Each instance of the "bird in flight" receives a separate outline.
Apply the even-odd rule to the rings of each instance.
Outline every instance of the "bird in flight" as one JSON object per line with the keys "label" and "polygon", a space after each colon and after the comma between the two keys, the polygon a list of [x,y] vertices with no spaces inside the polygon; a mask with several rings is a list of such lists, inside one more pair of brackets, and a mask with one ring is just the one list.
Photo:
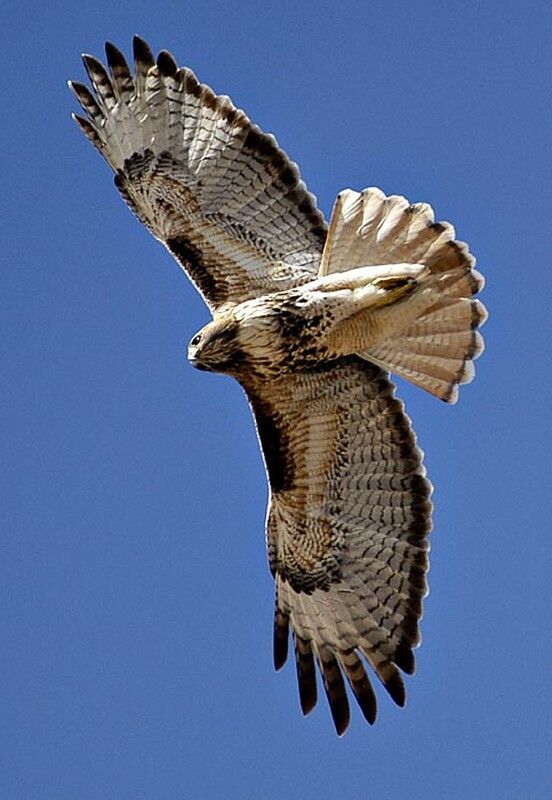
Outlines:
{"label": "bird in flight", "polygon": [[232,375],[242,386],[252,409],[270,487],[266,531],[269,565],[275,581],[274,662],[277,670],[286,663],[290,630],[293,637],[301,708],[307,715],[317,703],[316,664],[320,671],[337,733],[343,735],[350,721],[345,679],[370,725],[376,719],[376,697],[369,678],[370,668],[399,707],[406,703],[402,673],[413,674],[423,599],[427,593],[428,537],[431,527],[431,490],[414,433],[388,374],[393,371],[449,404],[457,400],[458,386],[473,379],[473,362],[484,348],[478,328],[487,314],[475,295],[484,285],[473,258],[450,224],[435,221],[431,207],[373,188],[339,193],[328,226],[288,155],[225,96],[217,96],[187,68],[179,68],[171,54],[162,50],[156,59],[143,39],[134,37],[134,74],[116,46],[106,43],[107,67],[89,54],[82,57],[92,86],[69,82],[86,115],[73,118],[115,172],[115,185],[132,211],[177,260],[202,295],[214,318],[189,342],[189,359],[196,368]]}

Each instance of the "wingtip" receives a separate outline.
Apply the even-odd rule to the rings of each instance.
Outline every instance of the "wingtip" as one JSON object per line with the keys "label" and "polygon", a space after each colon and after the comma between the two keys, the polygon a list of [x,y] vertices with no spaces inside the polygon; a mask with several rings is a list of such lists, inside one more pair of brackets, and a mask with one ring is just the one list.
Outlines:
{"label": "wingtip", "polygon": [[307,716],[317,704],[317,693],[316,674],[312,650],[309,641],[296,636],[295,638],[296,664],[300,704],[303,715]]}
{"label": "wingtip", "polygon": [[104,47],[106,55],[107,63],[112,68],[120,66],[126,66],[126,62],[124,56],[118,47],[111,42],[106,40]]}
{"label": "wingtip", "polygon": [[97,58],[91,54],[87,53],[81,53],[81,58],[85,65],[86,66],[89,64],[93,63],[98,62]]}
{"label": "wingtip", "polygon": [[90,91],[87,86],[78,81],[68,80],[67,83],[68,88],[72,91],[80,102],[82,102],[82,98],[84,94],[90,94]]}
{"label": "wingtip", "polygon": [[300,706],[302,714],[305,717],[309,715],[317,705],[317,699],[311,698],[307,700],[300,697]]}
{"label": "wingtip", "polygon": [[86,71],[92,83],[95,84],[99,79],[101,80],[106,73],[105,67],[99,59],[90,54],[82,54],[81,57]]}
{"label": "wingtip", "polygon": [[349,720],[347,720],[344,724],[340,726],[339,727],[337,723],[335,723],[335,728],[338,738],[342,738],[345,734],[347,731],[349,727]]}
{"label": "wingtip", "polygon": [[153,66],[155,63],[155,59],[149,45],[146,41],[136,34],[133,37],[133,54],[136,62],[142,62],[149,66]]}
{"label": "wingtip", "polygon": [[412,675],[415,673],[415,659],[412,648],[406,641],[404,641],[399,643],[393,656],[393,661],[405,674]]}
{"label": "wingtip", "polygon": [[157,66],[161,74],[165,77],[173,77],[176,73],[178,69],[178,66],[172,54],[166,50],[162,50],[159,54],[157,60]]}
{"label": "wingtip", "polygon": [[278,603],[278,598],[276,595],[276,600],[274,617],[273,638],[273,659],[275,671],[279,671],[283,667],[287,660],[288,656],[289,628],[289,616],[283,612]]}
{"label": "wingtip", "polygon": [[72,111],[71,117],[75,123],[84,134],[97,148],[101,150],[103,145],[102,140],[96,128],[86,119],[73,112]]}
{"label": "wingtip", "polygon": [[338,737],[342,738],[350,726],[350,713],[348,705],[347,703],[345,708],[337,710],[331,709],[331,713],[336,733]]}

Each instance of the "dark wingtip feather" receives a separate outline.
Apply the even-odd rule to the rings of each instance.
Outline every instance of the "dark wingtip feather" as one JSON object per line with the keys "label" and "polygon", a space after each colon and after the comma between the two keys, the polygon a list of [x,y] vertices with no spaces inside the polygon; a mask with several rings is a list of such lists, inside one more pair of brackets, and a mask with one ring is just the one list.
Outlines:
{"label": "dark wingtip feather", "polygon": [[320,668],[322,673],[324,685],[332,717],[336,731],[339,736],[343,735],[349,726],[350,716],[349,706],[344,682],[340,667],[335,657],[327,657],[323,660],[320,660]]}
{"label": "dark wingtip feather", "polygon": [[100,74],[104,74],[106,72],[103,64],[95,56],[88,54],[84,54],[81,56],[86,70],[89,76],[92,81],[94,80],[94,75]]}
{"label": "dark wingtip feather", "polygon": [[172,54],[165,50],[162,50],[159,54],[157,60],[157,65],[160,72],[163,76],[169,77],[173,77],[176,73],[178,69],[178,66]]}
{"label": "dark wingtip feather", "polygon": [[112,43],[106,40],[105,45],[105,52],[108,66],[113,70],[119,68],[127,68],[127,63],[125,58],[121,51]]}
{"label": "dark wingtip feather", "polygon": [[82,105],[81,98],[87,97],[91,95],[90,91],[87,86],[77,81],[69,80],[68,79],[67,84],[68,88],[72,91],[81,105]]}
{"label": "dark wingtip feather", "polygon": [[67,83],[68,86],[78,97],[81,92],[85,92],[90,94],[90,91],[86,85],[78,81],[68,80]]}
{"label": "dark wingtip feather", "polygon": [[68,86],[74,94],[76,98],[84,110],[92,117],[101,112],[94,96],[90,90],[86,85],[76,81],[68,81]]}
{"label": "dark wingtip feather", "polygon": [[287,661],[288,653],[289,625],[289,617],[276,608],[274,624],[274,646],[273,650],[274,658],[274,665],[276,670],[280,670]]}
{"label": "dark wingtip feather", "polygon": [[102,146],[102,141],[95,127],[86,119],[72,112],[71,117],[85,135],[95,146],[100,147]]}
{"label": "dark wingtip feather", "polygon": [[142,38],[137,35],[133,36],[133,53],[135,61],[144,63],[148,67],[155,65],[155,59],[149,46]]}
{"label": "dark wingtip feather", "polygon": [[300,702],[301,708],[304,715],[310,713],[317,703],[317,696],[316,675],[313,656],[310,644],[308,641],[296,636],[295,641],[296,662]]}
{"label": "dark wingtip feather", "polygon": [[134,80],[125,57],[122,53],[115,45],[108,41],[105,45],[106,58],[111,73],[113,85],[117,93],[119,99],[126,103],[132,95],[135,89]]}
{"label": "dark wingtip feather", "polygon": [[411,647],[405,643],[399,643],[392,658],[395,664],[405,673],[411,675],[415,673],[415,658]]}
{"label": "dark wingtip feather", "polygon": [[354,690],[355,696],[364,717],[370,725],[374,725],[377,717],[377,703],[375,693],[367,676],[365,676],[365,680],[362,685],[357,686]]}
{"label": "dark wingtip feather", "polygon": [[341,660],[347,676],[349,683],[365,719],[371,726],[375,723],[377,715],[377,702],[375,693],[361,661],[353,650],[346,651],[341,654]]}
{"label": "dark wingtip feather", "polygon": [[406,702],[406,695],[404,683],[400,674],[395,668],[384,681],[384,685],[387,691],[395,703],[400,707],[404,707]]}

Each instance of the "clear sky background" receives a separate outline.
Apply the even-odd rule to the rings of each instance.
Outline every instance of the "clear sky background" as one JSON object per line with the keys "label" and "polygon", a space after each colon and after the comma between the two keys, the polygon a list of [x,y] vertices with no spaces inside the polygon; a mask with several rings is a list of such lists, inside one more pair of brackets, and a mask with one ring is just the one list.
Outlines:
{"label": "clear sky background", "polygon": [[[552,13],[549,2],[234,2],[19,2],[7,1],[2,10],[1,375],[2,473],[0,797],[10,800],[204,800],[418,798],[517,800],[549,797],[550,713],[550,324],[552,295],[550,58]],[[114,190],[111,173],[68,117],[76,107],[64,81],[84,78],[79,52],[100,54],[107,37],[129,52],[132,33],[140,33],[155,49],[168,48],[218,92],[226,93],[289,152],[327,215],[340,188],[374,186],[434,205],[437,219],[451,220],[472,249],[489,283],[483,298],[491,313],[475,383],[462,389],[459,405],[449,408],[404,382],[399,387],[424,448],[436,504],[430,583],[417,675],[408,681],[408,707],[400,711],[380,690],[378,725],[369,729],[355,707],[347,736],[336,738],[324,697],[309,719],[300,715],[293,663],[275,675],[271,655],[273,589],[264,551],[265,476],[249,410],[239,387],[228,378],[196,372],[186,362],[187,341],[208,319],[208,312],[180,269],[129,212]]]}

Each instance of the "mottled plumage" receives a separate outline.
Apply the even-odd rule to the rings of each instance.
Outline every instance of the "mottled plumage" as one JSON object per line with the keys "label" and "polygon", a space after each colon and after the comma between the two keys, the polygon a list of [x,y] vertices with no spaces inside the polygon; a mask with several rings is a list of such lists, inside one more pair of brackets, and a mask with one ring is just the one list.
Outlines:
{"label": "mottled plumage", "polygon": [[74,118],[115,172],[115,184],[134,213],[177,259],[202,294],[214,317],[191,341],[188,355],[194,367],[232,374],[244,387],[255,419],[270,486],[267,540],[270,567],[276,583],[274,660],[277,670],[287,661],[290,630],[294,643],[301,707],[306,715],[317,702],[316,667],[318,663],[337,733],[344,733],[350,719],[345,679],[370,725],[376,719],[376,698],[366,670],[368,664],[397,704],[404,705],[405,693],[401,672],[412,675],[426,585],[428,537],[431,527],[430,487],[410,423],[387,375],[391,369],[449,403],[456,401],[458,385],[473,378],[473,361],[483,349],[478,327],[485,319],[484,307],[473,297],[483,284],[466,245],[456,241],[452,225],[434,222],[432,208],[372,189],[359,193],[347,190],[338,195],[329,229],[293,165],[272,136],[262,133],[227,97],[217,96],[164,51],[155,59],[146,43],[134,38],[135,75],[117,48],[106,44],[108,69],[92,56],[83,56],[92,87],[70,83],[87,116]]}

